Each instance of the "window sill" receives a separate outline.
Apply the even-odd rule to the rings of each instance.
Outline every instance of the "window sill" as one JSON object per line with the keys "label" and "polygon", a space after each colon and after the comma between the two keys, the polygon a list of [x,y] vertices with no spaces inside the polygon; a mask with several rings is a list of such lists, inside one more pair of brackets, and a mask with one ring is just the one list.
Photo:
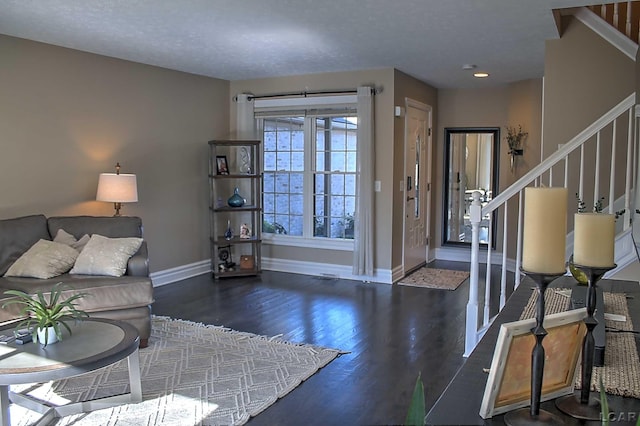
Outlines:
{"label": "window sill", "polygon": [[293,236],[285,236],[262,233],[263,244],[285,246],[333,250],[346,251],[353,251],[354,247],[354,243],[353,240],[343,240],[319,238],[309,238]]}

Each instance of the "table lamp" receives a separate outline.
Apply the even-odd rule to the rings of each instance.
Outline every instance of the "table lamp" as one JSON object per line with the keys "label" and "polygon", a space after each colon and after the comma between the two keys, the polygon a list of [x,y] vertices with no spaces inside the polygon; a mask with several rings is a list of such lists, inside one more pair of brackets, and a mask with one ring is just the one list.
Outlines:
{"label": "table lamp", "polygon": [[113,202],[115,210],[114,216],[120,216],[121,203],[138,202],[136,174],[120,174],[121,165],[117,162],[116,167],[116,173],[100,173],[96,198],[97,201]]}

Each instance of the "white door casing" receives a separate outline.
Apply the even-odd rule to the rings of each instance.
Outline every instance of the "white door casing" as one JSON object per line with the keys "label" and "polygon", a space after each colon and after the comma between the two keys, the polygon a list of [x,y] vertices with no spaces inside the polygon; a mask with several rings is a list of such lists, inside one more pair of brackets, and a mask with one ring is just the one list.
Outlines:
{"label": "white door casing", "polygon": [[430,163],[431,147],[431,107],[416,101],[406,98],[405,130],[404,193],[404,223],[403,246],[403,273],[405,274],[423,264],[428,260],[429,244],[429,217],[431,193],[430,183],[431,177]]}

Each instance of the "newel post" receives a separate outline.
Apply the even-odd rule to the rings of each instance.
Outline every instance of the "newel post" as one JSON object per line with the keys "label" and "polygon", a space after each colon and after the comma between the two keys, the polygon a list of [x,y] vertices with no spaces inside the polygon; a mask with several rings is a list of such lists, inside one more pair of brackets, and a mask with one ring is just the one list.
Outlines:
{"label": "newel post", "polygon": [[464,356],[468,357],[477,344],[479,310],[478,299],[479,259],[479,227],[481,219],[481,213],[482,207],[480,199],[481,194],[478,190],[473,193],[473,200],[470,207],[470,220],[472,228],[471,261],[470,270],[469,299],[467,304],[466,321],[465,350]]}

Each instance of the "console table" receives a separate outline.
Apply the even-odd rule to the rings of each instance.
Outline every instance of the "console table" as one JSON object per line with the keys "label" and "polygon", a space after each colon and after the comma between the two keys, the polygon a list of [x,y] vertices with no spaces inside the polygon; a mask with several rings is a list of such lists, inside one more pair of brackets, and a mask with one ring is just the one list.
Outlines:
{"label": "console table", "polygon": [[[490,367],[499,330],[502,323],[518,320],[531,295],[534,284],[529,278],[525,278],[509,299],[504,307],[479,343],[426,416],[426,425],[504,425],[503,414],[486,420],[480,417],[479,412],[488,376],[483,370]],[[602,280],[597,285],[605,292],[617,292],[626,294],[630,315],[636,330],[640,329],[640,286],[638,282],[615,280]],[[612,413],[623,419],[635,416],[631,423],[634,424],[640,414],[640,399],[607,395],[611,409],[619,413]],[[541,403],[541,408],[561,416],[567,425],[579,425],[590,424],[567,416],[556,409],[554,400]],[[550,287],[567,288],[577,287],[575,281],[570,277],[561,277],[552,283]],[[640,347],[640,338],[636,335],[636,345]],[[428,392],[429,384],[425,379],[425,391]]]}

